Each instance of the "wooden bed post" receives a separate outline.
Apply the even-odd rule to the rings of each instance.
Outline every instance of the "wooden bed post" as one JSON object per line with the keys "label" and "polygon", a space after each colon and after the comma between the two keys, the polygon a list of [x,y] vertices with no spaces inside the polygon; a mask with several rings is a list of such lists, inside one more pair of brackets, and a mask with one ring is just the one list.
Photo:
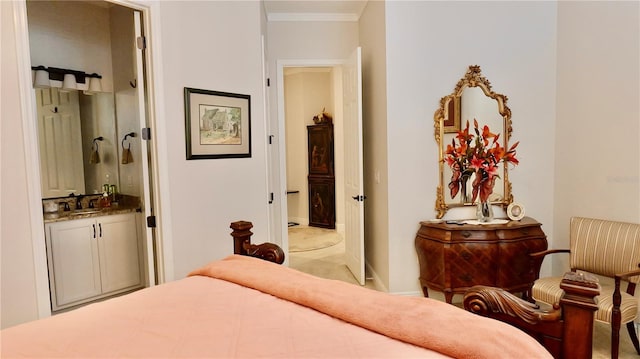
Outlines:
{"label": "wooden bed post", "polygon": [[233,230],[231,235],[234,239],[234,254],[250,256],[259,258],[279,264],[283,263],[285,259],[285,253],[279,246],[273,243],[264,243],[257,245],[251,244],[251,237],[253,233],[249,230],[254,227],[250,221],[237,221],[231,223],[230,228]]}
{"label": "wooden bed post", "polygon": [[[600,287],[596,277],[573,272],[569,272],[564,275],[559,287],[565,291],[565,295],[561,298],[560,302],[563,312],[563,316],[565,324],[563,330],[563,353],[565,358],[592,358],[592,341],[594,325],[594,312],[598,310],[598,306],[595,297],[600,294]],[[566,355],[571,350],[571,356]]]}
{"label": "wooden bed post", "polygon": [[232,231],[231,235],[234,239],[234,254],[246,255],[247,253],[245,248],[245,244],[248,245],[251,241],[251,237],[253,233],[249,230],[254,227],[251,222],[245,221],[237,221],[231,223],[230,228],[234,231]]}

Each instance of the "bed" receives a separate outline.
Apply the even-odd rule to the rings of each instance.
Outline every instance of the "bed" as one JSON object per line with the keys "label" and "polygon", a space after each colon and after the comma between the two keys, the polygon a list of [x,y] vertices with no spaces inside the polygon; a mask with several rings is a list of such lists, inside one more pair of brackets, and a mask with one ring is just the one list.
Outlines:
{"label": "bed", "polygon": [[264,246],[250,244],[250,222],[234,222],[234,254],[195,270],[183,279],[144,289],[127,295],[0,331],[1,357],[107,357],[114,358],[137,357],[188,357],[245,358],[268,357],[305,358],[373,357],[426,358],[551,358],[550,354],[533,338],[505,323],[473,314],[451,305],[427,298],[395,296],[342,282],[318,278],[253,256],[278,262],[284,259],[283,251],[271,243]]}

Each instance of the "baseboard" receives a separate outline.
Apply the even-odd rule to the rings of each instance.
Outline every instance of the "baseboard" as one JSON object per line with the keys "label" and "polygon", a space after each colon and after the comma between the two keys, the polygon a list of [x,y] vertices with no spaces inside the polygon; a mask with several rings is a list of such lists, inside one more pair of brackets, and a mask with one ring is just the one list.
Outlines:
{"label": "baseboard", "polygon": [[380,278],[367,261],[365,261],[365,268],[366,266],[365,274],[369,274],[366,277],[367,280],[372,279],[375,290],[388,293],[388,289],[384,284]]}
{"label": "baseboard", "polygon": [[366,270],[367,276],[367,280],[373,281],[374,289],[379,291],[386,292],[390,294],[401,296],[418,297],[422,297],[423,293],[419,291],[395,292],[389,292],[388,288],[384,284],[377,273],[373,269],[369,263],[365,261]]}
{"label": "baseboard", "polygon": [[308,223],[308,218],[303,218],[292,217],[288,218],[288,223],[296,223],[299,225],[308,226],[309,222]]}

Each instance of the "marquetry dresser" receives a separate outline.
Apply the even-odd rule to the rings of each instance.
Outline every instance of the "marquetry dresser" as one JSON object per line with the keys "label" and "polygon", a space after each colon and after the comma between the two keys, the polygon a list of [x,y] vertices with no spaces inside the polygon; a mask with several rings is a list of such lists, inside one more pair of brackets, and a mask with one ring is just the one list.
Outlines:
{"label": "marquetry dresser", "polygon": [[420,283],[426,298],[429,289],[444,292],[446,302],[451,303],[454,294],[462,294],[475,285],[485,285],[499,287],[514,293],[522,293],[525,297],[529,295],[532,284],[537,279],[539,270],[529,258],[529,254],[547,249],[548,243],[540,224],[528,216],[519,221],[509,221],[503,224],[476,225],[472,224],[448,224],[444,222],[421,222],[415,241],[415,245],[420,265]]}

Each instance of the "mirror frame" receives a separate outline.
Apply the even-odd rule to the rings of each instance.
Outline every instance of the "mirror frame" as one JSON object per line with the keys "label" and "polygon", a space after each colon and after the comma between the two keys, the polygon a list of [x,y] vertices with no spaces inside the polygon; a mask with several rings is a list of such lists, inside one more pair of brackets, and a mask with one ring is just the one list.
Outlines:
{"label": "mirror frame", "polygon": [[[490,82],[481,73],[480,66],[476,65],[470,65],[463,78],[459,80],[453,92],[449,95],[442,97],[440,101],[440,107],[434,114],[434,134],[438,147],[439,177],[439,184],[437,188],[435,207],[438,219],[442,218],[449,209],[455,207],[471,206],[474,203],[446,203],[444,190],[449,187],[445,185],[444,174],[444,147],[443,140],[445,132],[444,121],[448,111],[445,111],[450,101],[459,101],[465,88],[477,87],[481,88],[486,96],[497,101],[499,114],[503,117],[503,126],[502,130],[503,138],[503,147],[508,148],[508,142],[511,136],[512,130],[511,111],[506,104],[508,97],[502,94],[496,93],[492,90]],[[512,186],[508,176],[508,169],[506,163],[503,163],[503,171],[502,176],[504,185],[503,198],[501,201],[492,201],[491,203],[495,205],[500,205],[505,208],[513,202]],[[456,125],[461,125],[459,119]],[[453,131],[447,130],[448,133]]]}

